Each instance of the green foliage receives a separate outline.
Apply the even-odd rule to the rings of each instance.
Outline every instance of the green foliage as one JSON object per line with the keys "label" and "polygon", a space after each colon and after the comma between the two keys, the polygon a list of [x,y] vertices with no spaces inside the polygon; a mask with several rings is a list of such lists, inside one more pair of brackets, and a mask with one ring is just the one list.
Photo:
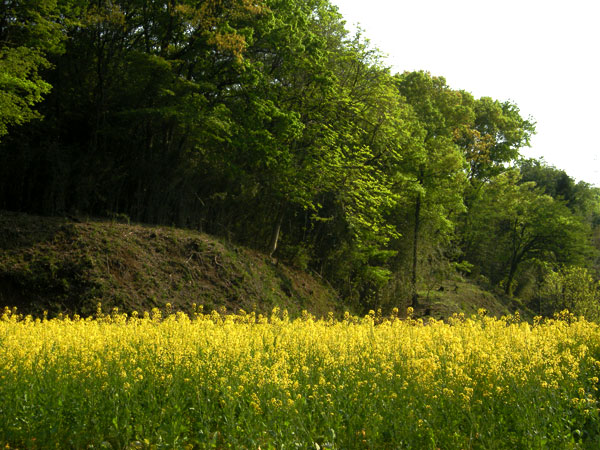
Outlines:
{"label": "green foliage", "polygon": [[541,295],[546,307],[552,311],[557,312],[566,309],[577,315],[585,316],[587,320],[600,321],[600,282],[594,279],[589,271],[585,267],[571,266],[564,266],[556,271],[550,271],[543,282]]}
{"label": "green foliage", "polygon": [[534,182],[541,191],[555,199],[564,203],[574,215],[580,219],[589,229],[588,235],[589,243],[592,248],[589,255],[589,259],[583,267],[590,269],[596,278],[600,278],[600,188],[594,187],[582,181],[577,182],[563,171],[547,164],[543,160],[527,159],[522,159],[518,163],[523,182]]}
{"label": "green foliage", "polygon": [[600,225],[600,189],[593,187],[587,183],[581,181],[577,182],[564,171],[548,165],[543,160],[527,159],[521,159],[518,164],[519,169],[523,182],[533,182],[546,194],[555,199],[563,201],[573,213],[579,216],[593,227]]}
{"label": "green foliage", "polygon": [[495,283],[502,283],[506,293],[512,293],[514,277],[523,264],[538,259],[566,264],[585,264],[591,253],[589,241],[589,227],[570,211],[564,203],[540,192],[533,183],[520,183],[519,173],[513,170],[499,175],[481,189],[479,196],[471,207],[472,223],[467,235],[468,260],[481,268],[481,272]]}
{"label": "green foliage", "polygon": [[526,120],[521,117],[517,106],[509,102],[501,103],[488,97],[484,97],[475,101],[472,106],[475,117],[472,127],[466,130],[461,130],[459,141],[464,150],[469,166],[469,176],[472,182],[486,180],[506,170],[506,164],[517,159],[521,148],[529,146],[530,138],[535,132],[535,124],[531,118]]}
{"label": "green foliage", "polygon": [[[600,236],[599,192],[535,162],[520,162],[521,181],[505,173],[534,133],[534,121],[523,119],[516,105],[451,89],[443,78],[420,72],[391,75],[381,55],[360,32],[350,36],[336,7],[328,0],[193,1],[189,0],[132,1],[122,0],[4,0],[0,32],[0,208],[38,213],[130,217],[132,221],[195,228],[253,247],[323,275],[347,300],[367,307],[405,303],[408,290],[415,299],[420,284],[436,283],[458,261],[469,261],[474,275],[481,274],[510,291],[515,275],[533,258],[600,269],[600,260],[588,255],[590,236]],[[499,252],[495,252],[488,236],[497,236]]]}
{"label": "green foliage", "polygon": [[0,138],[8,133],[8,127],[12,125],[20,125],[40,116],[33,107],[42,100],[44,94],[50,92],[51,86],[38,75],[38,69],[49,66],[47,62],[37,51],[24,47],[19,47],[12,49],[8,48],[0,49]]}
{"label": "green foliage", "polygon": [[62,51],[62,43],[65,37],[61,24],[67,19],[64,15],[68,1],[61,1],[59,5],[56,0],[7,0],[2,3],[3,12],[0,18],[0,139],[9,132],[9,127],[26,123],[41,116],[34,108],[51,89],[51,85],[43,79],[41,72],[49,68],[50,64],[46,58],[48,53],[52,52],[56,53]]}
{"label": "green foliage", "polygon": [[[468,94],[451,90],[442,77],[435,77],[423,72],[414,72],[396,76],[396,84],[400,95],[404,97],[410,106],[419,128],[414,132],[412,145],[405,149],[401,163],[399,181],[396,185],[397,191],[405,191],[403,201],[398,203],[394,213],[396,221],[406,224],[402,234],[412,238],[412,261],[411,276],[413,305],[416,301],[419,266],[419,256],[422,251],[421,241],[428,241],[431,248],[436,249],[439,244],[447,244],[452,238],[457,214],[464,210],[463,195],[466,179],[464,175],[465,159],[456,141],[456,136],[459,131],[470,126],[473,119],[473,113],[469,105],[473,98]],[[432,255],[430,252],[420,259],[431,259]]]}

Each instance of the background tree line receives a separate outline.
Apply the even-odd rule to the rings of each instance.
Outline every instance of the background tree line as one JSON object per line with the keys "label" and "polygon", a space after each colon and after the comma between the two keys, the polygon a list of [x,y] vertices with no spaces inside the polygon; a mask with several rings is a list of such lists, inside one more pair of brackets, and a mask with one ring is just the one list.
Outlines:
{"label": "background tree line", "polygon": [[600,221],[600,191],[541,161],[521,159],[520,152],[534,132],[534,122],[521,116],[516,105],[451,89],[442,78],[423,72],[392,74],[380,55],[361,34],[350,35],[338,10],[326,0],[1,0],[0,23],[0,208],[45,214],[126,215],[135,221],[195,228],[260,249],[323,276],[349,301],[370,307],[402,302],[417,304],[419,285],[426,279],[445,276],[458,269],[506,292],[524,297],[546,313],[569,303],[556,294],[561,276],[564,282],[576,268],[593,286],[599,275]]}

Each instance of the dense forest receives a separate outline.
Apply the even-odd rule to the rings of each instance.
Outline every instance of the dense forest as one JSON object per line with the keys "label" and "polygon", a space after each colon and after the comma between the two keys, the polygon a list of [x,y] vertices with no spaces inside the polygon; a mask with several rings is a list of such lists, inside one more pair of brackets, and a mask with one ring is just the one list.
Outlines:
{"label": "dense forest", "polygon": [[0,209],[48,215],[127,217],[132,221],[190,228],[225,237],[322,276],[350,303],[369,308],[419,304],[419,292],[458,272],[507,295],[517,296],[542,315],[565,307],[599,319],[600,190],[538,160],[524,159],[520,153],[535,131],[534,119],[522,117],[517,105],[450,88],[444,78],[423,72],[393,74],[379,52],[359,33],[350,35],[336,7],[324,0],[1,0],[0,23]]}

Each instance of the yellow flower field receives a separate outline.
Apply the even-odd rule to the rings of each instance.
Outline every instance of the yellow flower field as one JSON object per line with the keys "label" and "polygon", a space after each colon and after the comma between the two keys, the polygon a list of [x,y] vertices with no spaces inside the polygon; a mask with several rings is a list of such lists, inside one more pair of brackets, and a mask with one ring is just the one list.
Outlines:
{"label": "yellow flower field", "polygon": [[31,319],[6,311],[0,321],[0,440],[3,448],[317,448],[451,448],[600,448],[598,389],[600,373],[600,333],[599,326],[565,313],[554,319],[528,324],[513,316],[500,319],[456,316],[448,323],[407,320],[370,314],[363,318],[349,316],[317,320],[308,314],[294,320],[276,309],[270,318],[248,314],[162,314],[157,310],[142,317],[114,313],[90,318]]}

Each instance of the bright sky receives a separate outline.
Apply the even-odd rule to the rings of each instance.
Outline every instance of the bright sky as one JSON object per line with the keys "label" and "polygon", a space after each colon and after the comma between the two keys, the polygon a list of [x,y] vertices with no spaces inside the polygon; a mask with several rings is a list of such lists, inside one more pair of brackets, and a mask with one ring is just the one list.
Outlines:
{"label": "bright sky", "polygon": [[572,177],[600,187],[600,49],[600,0],[594,0],[381,0],[330,0],[338,7],[350,30],[358,23],[372,43],[388,56],[387,63],[397,72],[423,70],[445,77],[450,88],[469,91],[476,97],[488,96],[501,101],[509,100],[519,106],[523,118],[532,117],[536,122],[537,133],[532,139],[532,147],[521,152],[527,157],[544,158],[548,163],[566,171]]}

